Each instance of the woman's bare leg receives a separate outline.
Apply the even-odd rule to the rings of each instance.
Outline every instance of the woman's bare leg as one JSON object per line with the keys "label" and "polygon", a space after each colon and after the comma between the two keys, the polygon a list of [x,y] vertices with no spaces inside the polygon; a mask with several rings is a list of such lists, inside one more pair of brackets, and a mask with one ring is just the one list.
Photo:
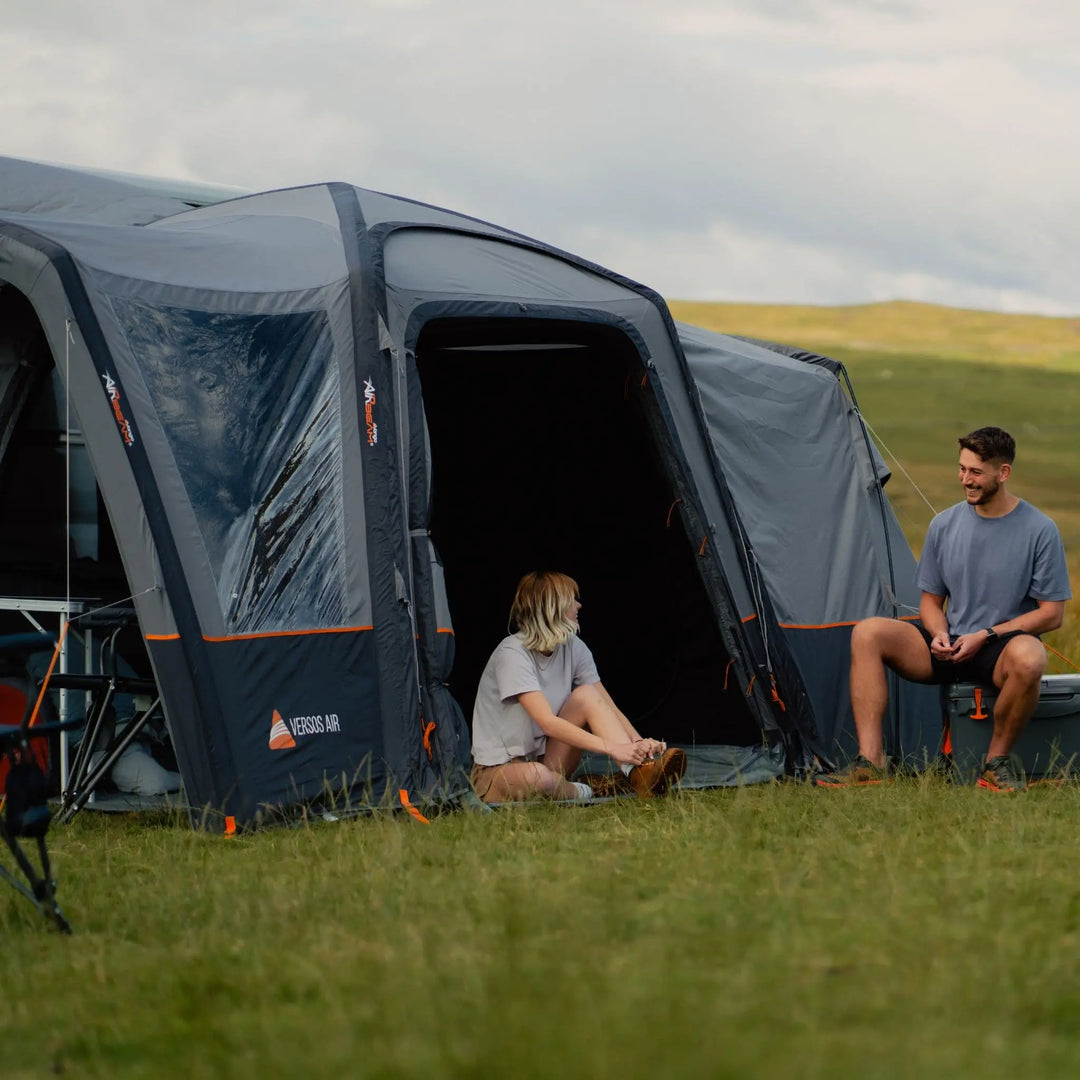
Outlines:
{"label": "woman's bare leg", "polygon": [[577,789],[558,772],[553,770],[542,761],[532,762],[512,762],[495,767],[494,771],[486,774],[485,779],[491,778],[487,788],[479,793],[484,802],[523,801],[536,798],[573,799],[578,797]]}
{"label": "woman's bare leg", "polygon": [[[574,690],[558,715],[579,728],[586,728],[609,744],[626,743],[633,737],[626,732],[620,718],[594,686],[584,685]],[[564,777],[571,776],[580,761],[583,751],[564,742],[549,737],[543,761],[550,769]]]}

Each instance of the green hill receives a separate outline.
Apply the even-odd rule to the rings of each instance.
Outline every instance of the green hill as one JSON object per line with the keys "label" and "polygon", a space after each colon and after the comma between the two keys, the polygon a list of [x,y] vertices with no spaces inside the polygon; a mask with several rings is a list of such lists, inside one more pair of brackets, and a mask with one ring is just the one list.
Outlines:
{"label": "green hill", "polygon": [[825,307],[668,301],[676,319],[718,331],[767,338],[826,352],[835,347],[886,353],[914,353],[933,358],[1020,366],[1064,372],[1080,372],[1080,319],[997,313],[905,301],[848,306]]}

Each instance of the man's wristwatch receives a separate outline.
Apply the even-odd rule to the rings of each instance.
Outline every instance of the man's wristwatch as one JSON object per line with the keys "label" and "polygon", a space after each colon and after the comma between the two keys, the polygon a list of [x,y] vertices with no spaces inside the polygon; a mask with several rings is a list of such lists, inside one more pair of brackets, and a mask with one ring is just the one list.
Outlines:
{"label": "man's wristwatch", "polygon": [[998,636],[997,632],[992,627],[988,627],[984,629],[987,636],[986,643],[994,641]]}

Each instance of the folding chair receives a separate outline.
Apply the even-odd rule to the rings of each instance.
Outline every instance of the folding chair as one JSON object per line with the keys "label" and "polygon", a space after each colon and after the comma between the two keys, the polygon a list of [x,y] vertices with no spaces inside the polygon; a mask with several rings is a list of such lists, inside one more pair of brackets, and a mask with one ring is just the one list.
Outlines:
{"label": "folding chair", "polygon": [[[99,784],[142,731],[160,705],[160,697],[154,680],[119,674],[118,635],[135,619],[134,609],[114,607],[83,620],[83,627],[108,630],[100,649],[100,674],[52,674],[48,684],[53,689],[89,692],[90,701],[86,716],[86,728],[71,765],[61,796],[61,808],[56,819],[63,824],[70,821],[90,800]],[[145,703],[118,734],[113,705],[117,694],[128,694]]]}
{"label": "folding chair", "polygon": [[[7,774],[3,813],[0,817],[0,833],[25,881],[0,863],[0,879],[6,881],[65,933],[72,932],[56,901],[56,884],[51,875],[51,867],[45,839],[52,815],[48,802],[48,787],[44,773],[31,747],[31,740],[69,730],[82,721],[52,722],[29,726],[29,708],[26,719],[18,726],[0,725],[0,750],[10,766]],[[20,839],[36,841],[38,867],[20,845]]]}

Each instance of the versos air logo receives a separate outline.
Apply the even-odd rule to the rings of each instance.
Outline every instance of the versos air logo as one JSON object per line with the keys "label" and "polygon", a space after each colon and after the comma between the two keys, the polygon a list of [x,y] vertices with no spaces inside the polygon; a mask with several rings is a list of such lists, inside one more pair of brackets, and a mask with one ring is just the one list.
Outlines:
{"label": "versos air logo", "polygon": [[320,714],[283,718],[276,708],[272,715],[269,739],[269,749],[274,751],[294,748],[298,745],[296,740],[312,736],[341,733],[340,719],[337,713]]}
{"label": "versos air logo", "polygon": [[102,377],[107,395],[111,403],[113,413],[119,428],[124,443],[130,448],[135,442],[132,426],[130,422],[124,415],[121,403],[121,397],[116,382],[108,373],[104,373]]}
{"label": "versos air logo", "polygon": [[364,378],[364,411],[368,445],[374,446],[378,440],[378,432],[377,425],[374,419],[374,408],[376,400],[375,388],[370,378]]}

